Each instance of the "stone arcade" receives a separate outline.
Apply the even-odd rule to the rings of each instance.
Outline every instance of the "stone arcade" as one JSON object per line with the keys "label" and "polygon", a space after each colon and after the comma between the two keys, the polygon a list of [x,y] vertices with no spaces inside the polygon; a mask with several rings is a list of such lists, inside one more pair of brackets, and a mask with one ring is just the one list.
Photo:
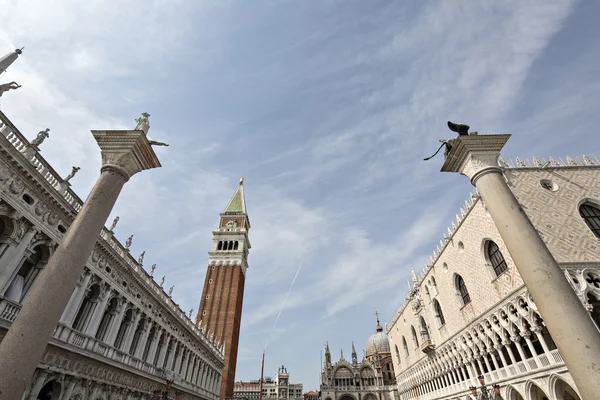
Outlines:
{"label": "stone arcade", "polygon": [[[23,399],[47,398],[54,400],[87,399],[151,399],[155,390],[164,390],[168,380],[172,382],[172,393],[177,392],[181,399],[218,399],[224,360],[224,349],[197,327],[108,229],[104,227],[57,327]],[[0,111],[0,338],[3,338],[20,311],[21,305],[58,245],[83,203],[69,186],[9,120],[4,114]]]}

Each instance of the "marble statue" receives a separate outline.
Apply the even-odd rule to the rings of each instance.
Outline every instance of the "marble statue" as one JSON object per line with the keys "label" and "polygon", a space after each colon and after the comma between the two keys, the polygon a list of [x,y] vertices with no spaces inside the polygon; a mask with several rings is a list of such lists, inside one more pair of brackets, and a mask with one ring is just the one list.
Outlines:
{"label": "marble statue", "polygon": [[64,179],[64,182],[69,182],[69,180],[73,178],[75,175],[80,169],[80,167],[75,167],[75,165],[72,169],[71,173]]}
{"label": "marble statue", "polygon": [[139,117],[135,120],[137,123],[135,130],[141,130],[146,134],[147,134],[150,126],[149,123],[149,119],[148,119],[150,115],[146,112],[143,112],[140,117]]}
{"label": "marble statue", "polygon": [[166,276],[163,276],[160,283],[160,286],[162,289],[165,279]]}
{"label": "marble statue", "polygon": [[37,146],[41,145],[44,141],[45,139],[49,137],[49,133],[50,129],[48,128],[47,128],[43,131],[39,131],[36,137],[36,138],[31,141],[31,145],[36,146]]}
{"label": "marble statue", "polygon": [[175,285],[173,285],[169,288],[168,293],[169,297],[171,296]]}
{"label": "marble statue", "polygon": [[153,264],[151,267],[150,273],[150,277],[154,277],[153,276],[156,266],[156,264]]}
{"label": "marble statue", "polygon": [[138,258],[138,264],[143,264],[144,257],[145,255],[145,251],[143,251]]}
{"label": "marble statue", "polygon": [[115,228],[120,218],[119,216],[116,216],[111,225],[109,229],[111,231],[113,231]]}
{"label": "marble statue", "polygon": [[10,90],[15,90],[21,87],[23,85],[19,85],[14,81],[9,83],[0,85],[0,98],[6,92]]}
{"label": "marble statue", "polygon": [[125,244],[125,248],[128,249],[129,249],[132,243],[132,240],[134,235],[133,234],[126,240]]}

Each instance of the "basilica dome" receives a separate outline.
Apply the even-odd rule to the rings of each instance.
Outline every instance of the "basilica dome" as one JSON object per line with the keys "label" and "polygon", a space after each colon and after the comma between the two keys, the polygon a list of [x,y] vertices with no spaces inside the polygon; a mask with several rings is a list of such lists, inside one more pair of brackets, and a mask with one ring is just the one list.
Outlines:
{"label": "basilica dome", "polygon": [[378,319],[377,323],[376,332],[369,337],[366,349],[366,356],[368,357],[372,356],[376,352],[380,354],[390,354],[391,352],[389,342],[387,337],[388,336],[384,333]]}

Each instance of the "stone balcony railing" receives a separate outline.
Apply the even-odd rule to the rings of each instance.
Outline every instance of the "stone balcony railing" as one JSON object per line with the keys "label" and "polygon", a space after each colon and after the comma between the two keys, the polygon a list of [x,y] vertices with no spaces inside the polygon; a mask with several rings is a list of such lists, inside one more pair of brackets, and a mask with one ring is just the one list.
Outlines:
{"label": "stone balcony railing", "polygon": [[434,351],[435,350],[435,346],[431,340],[429,339],[423,339],[420,346],[421,351],[427,354]]}
{"label": "stone balcony railing", "polygon": [[[77,348],[75,351],[81,354],[92,357],[101,357],[118,363],[153,376],[153,378],[167,379],[167,371],[134,357],[127,353],[106,344],[90,336],[59,323],[53,332],[50,343],[60,346],[69,345]],[[22,305],[6,299],[0,299],[0,329],[5,325],[7,329],[15,319],[21,308]],[[175,378],[174,383],[175,389],[185,390],[204,397],[205,398],[214,400],[218,399],[218,394],[212,393],[201,387],[191,382],[183,380],[181,376],[172,372],[168,373]]]}
{"label": "stone balcony railing", "polygon": [[[35,168],[43,179],[49,183],[65,200],[72,209],[73,217],[81,209],[83,202],[56,171],[50,165],[31,145],[25,137],[0,110],[0,132],[24,158],[28,160]],[[224,350],[222,346],[218,348],[215,343],[205,336],[204,332],[196,326],[179,306],[154,280],[120,242],[115,238],[110,230],[103,228],[99,240],[105,241],[121,258],[122,262],[138,274],[139,278],[146,283],[148,288],[152,289],[156,296],[162,300],[168,309],[184,326],[190,332],[200,339],[207,347],[224,360]]]}

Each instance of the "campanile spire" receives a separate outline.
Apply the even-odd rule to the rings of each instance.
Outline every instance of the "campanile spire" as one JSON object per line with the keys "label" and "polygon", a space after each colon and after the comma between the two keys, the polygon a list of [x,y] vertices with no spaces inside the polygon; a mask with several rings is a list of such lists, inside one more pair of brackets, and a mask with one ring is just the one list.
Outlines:
{"label": "campanile spire", "polygon": [[221,400],[233,397],[233,391],[242,312],[245,278],[248,267],[247,259],[250,247],[248,232],[250,228],[250,222],[247,214],[244,190],[244,181],[242,177],[235,191],[220,216],[219,227],[213,231],[213,243],[209,255],[209,262],[196,322],[198,326],[214,333],[216,341],[225,344],[225,365],[221,382],[220,395]]}

